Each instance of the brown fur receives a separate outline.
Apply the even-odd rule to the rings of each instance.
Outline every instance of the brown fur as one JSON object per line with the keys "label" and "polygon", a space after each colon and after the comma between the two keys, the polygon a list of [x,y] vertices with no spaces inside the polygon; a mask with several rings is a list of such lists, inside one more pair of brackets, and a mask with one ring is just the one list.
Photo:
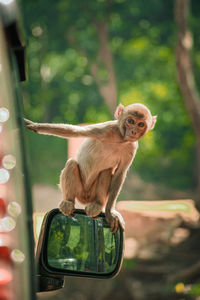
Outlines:
{"label": "brown fur", "polygon": [[96,217],[102,210],[105,206],[106,219],[110,224],[112,232],[117,232],[119,222],[124,229],[124,221],[120,214],[114,210],[116,200],[125,179],[126,174],[135,156],[138,146],[138,139],[145,135],[149,129],[153,129],[156,121],[156,117],[152,117],[150,112],[147,107],[141,104],[133,104],[126,107],[120,104],[116,111],[115,116],[117,120],[86,126],[80,126],[65,124],[50,124],[34,123],[26,119],[26,124],[29,129],[42,134],[47,134],[54,135],[65,138],[83,136],[86,138],[78,152],[76,160],[69,159],[61,173],[60,180],[60,186],[62,191],[63,199],[58,208],[66,215],[71,215],[75,209],[74,206],[75,198],[82,203],[87,205],[85,209],[88,216]]}

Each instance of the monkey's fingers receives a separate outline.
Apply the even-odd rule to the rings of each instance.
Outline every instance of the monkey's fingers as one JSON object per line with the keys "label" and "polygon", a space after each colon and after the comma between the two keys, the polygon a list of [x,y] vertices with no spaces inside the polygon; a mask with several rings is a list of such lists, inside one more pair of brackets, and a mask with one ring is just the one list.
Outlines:
{"label": "monkey's fingers", "polygon": [[115,219],[111,213],[107,214],[106,215],[106,221],[110,226],[110,230],[112,233],[115,226],[115,224],[113,223],[115,223],[114,219]]}
{"label": "monkey's fingers", "polygon": [[33,122],[32,121],[25,118],[24,117],[24,121],[26,126],[31,125],[32,125],[35,123]]}
{"label": "monkey's fingers", "polygon": [[25,124],[28,129],[33,131],[36,132],[38,131],[38,127],[37,123],[35,123],[25,118],[24,117]]}
{"label": "monkey's fingers", "polygon": [[119,222],[117,218],[113,220],[113,221],[110,225],[110,230],[112,233],[116,233],[118,229],[119,226]]}
{"label": "monkey's fingers", "polygon": [[114,214],[117,216],[119,223],[120,224],[123,231],[125,230],[125,222],[122,216],[118,211],[114,210]]}
{"label": "monkey's fingers", "polygon": [[120,213],[114,210],[113,209],[112,213],[107,214],[106,219],[106,220],[110,225],[110,231],[114,233],[116,233],[118,229],[120,223],[122,229],[123,231],[125,227],[125,223],[123,219],[123,218]]}

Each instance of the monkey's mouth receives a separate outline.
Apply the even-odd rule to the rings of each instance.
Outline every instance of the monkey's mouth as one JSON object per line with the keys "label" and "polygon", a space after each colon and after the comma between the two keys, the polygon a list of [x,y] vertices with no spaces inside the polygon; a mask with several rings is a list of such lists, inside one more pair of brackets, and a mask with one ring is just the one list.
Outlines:
{"label": "monkey's mouth", "polygon": [[137,140],[138,140],[138,138],[134,136],[128,135],[127,134],[124,138],[125,141],[129,141],[133,142]]}
{"label": "monkey's mouth", "polygon": [[140,139],[143,135],[135,133],[133,134],[130,133],[130,134],[126,131],[125,135],[124,136],[124,141],[134,142]]}
{"label": "monkey's mouth", "polygon": [[137,135],[127,134],[125,134],[124,139],[125,141],[129,141],[133,142],[137,140],[138,140],[138,139]]}

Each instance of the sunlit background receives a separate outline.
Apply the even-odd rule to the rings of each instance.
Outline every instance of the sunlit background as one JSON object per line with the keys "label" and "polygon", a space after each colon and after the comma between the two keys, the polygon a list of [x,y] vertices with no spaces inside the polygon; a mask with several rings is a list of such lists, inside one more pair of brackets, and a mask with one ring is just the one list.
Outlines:
{"label": "sunlit background", "polygon": [[[118,102],[126,105],[136,102],[146,103],[154,115],[158,115],[158,121],[155,130],[147,135],[140,143],[140,150],[134,163],[133,169],[143,180],[155,182],[176,189],[186,190],[191,189],[195,186],[194,150],[195,141],[190,119],[186,111],[184,101],[180,93],[177,81],[175,57],[176,33],[173,14],[173,1],[128,1],[119,0],[110,2],[104,1],[60,1],[52,2],[50,6],[48,1],[22,1],[23,16],[26,30],[28,67],[29,80],[24,88],[25,115],[32,120],[42,122],[65,122],[74,124],[106,121],[113,118],[113,113]],[[55,185],[58,181],[58,173],[66,158],[66,141],[42,136],[30,135],[31,155],[34,159],[33,180],[38,183],[47,182]],[[190,17],[194,38],[198,33],[198,3],[194,1],[193,13]],[[197,67],[200,63],[199,38],[194,39],[196,50],[193,57]],[[46,172],[45,165],[47,164],[50,172]],[[110,103],[107,96],[111,92]],[[57,158],[52,161],[52,155]],[[106,51],[104,57],[102,51]]]}
{"label": "sunlit background", "polygon": [[[117,104],[121,103],[125,105],[138,102],[143,103],[149,107],[153,115],[159,116],[154,130],[148,133],[140,142],[140,147],[118,200],[161,200],[195,199],[197,182],[196,140],[193,126],[177,81],[177,70],[175,52],[177,41],[177,27],[174,17],[174,6],[176,1],[143,0],[100,0],[74,1],[70,0],[44,1],[20,0],[21,6],[27,50],[28,81],[23,84],[24,113],[26,118],[39,122],[55,122],[77,124],[102,122],[112,119]],[[123,299],[126,290],[127,299],[168,299],[167,289],[179,293],[191,291],[191,286],[179,280],[169,279],[166,292],[158,281],[167,276],[163,268],[153,269],[160,259],[166,258],[162,268],[170,261],[171,248],[179,245],[190,236],[190,228],[181,228],[181,223],[188,222],[176,207],[173,214],[168,211],[167,217],[162,215],[162,206],[156,215],[137,213],[130,215],[125,214],[128,231],[126,250],[130,249],[130,259],[126,260],[121,276],[116,281],[103,283],[106,291],[102,291],[102,285],[98,282],[97,294],[92,286],[93,281],[84,281],[89,290],[81,290],[75,280],[72,284],[73,289],[68,288],[55,299],[64,299],[61,294],[75,295],[73,299],[81,295],[80,299],[90,299],[95,293],[95,299]],[[58,205],[61,195],[58,189],[59,175],[68,157],[68,140],[36,134],[28,131],[29,162],[33,187],[35,212],[39,213],[39,225],[41,221],[41,213]],[[188,23],[194,43],[190,52],[197,89],[200,82],[200,41],[199,37],[200,25],[200,1],[191,1]],[[0,169],[0,176],[5,180],[9,167],[15,164],[14,158],[8,156],[5,161],[7,169]],[[193,212],[197,213],[194,207],[194,202],[186,201],[184,205],[189,205],[190,222],[193,223]],[[138,259],[143,259],[141,266],[136,273]],[[173,261],[166,272],[173,273]],[[116,282],[122,289],[116,296]],[[6,111],[1,111],[0,118],[6,118]],[[149,259],[150,266],[146,268],[145,261]],[[143,267],[152,279],[147,279]],[[147,212],[153,210],[146,207]],[[52,299],[50,295],[45,299]]]}

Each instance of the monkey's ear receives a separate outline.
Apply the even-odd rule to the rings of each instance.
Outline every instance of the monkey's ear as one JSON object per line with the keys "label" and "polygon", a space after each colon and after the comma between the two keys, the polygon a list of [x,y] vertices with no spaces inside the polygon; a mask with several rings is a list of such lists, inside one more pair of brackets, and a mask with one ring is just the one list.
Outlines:
{"label": "monkey's ear", "polygon": [[124,106],[121,104],[120,103],[116,110],[114,115],[115,119],[118,119],[124,109]]}
{"label": "monkey's ear", "polygon": [[150,128],[151,131],[154,127],[157,120],[157,116],[153,116],[152,118],[152,122]]}

